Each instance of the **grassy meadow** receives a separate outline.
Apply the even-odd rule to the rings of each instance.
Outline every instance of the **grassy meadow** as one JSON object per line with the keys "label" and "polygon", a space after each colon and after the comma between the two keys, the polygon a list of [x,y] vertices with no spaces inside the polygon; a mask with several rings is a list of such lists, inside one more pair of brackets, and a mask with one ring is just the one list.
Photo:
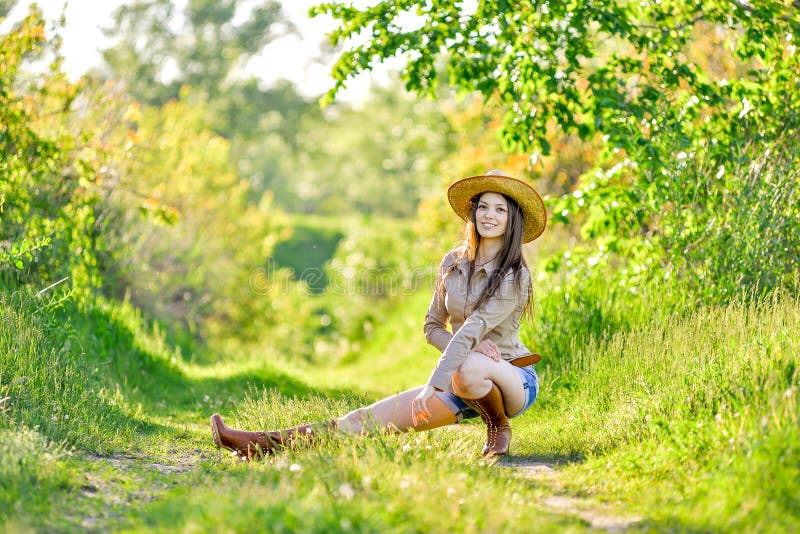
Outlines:
{"label": "grassy meadow", "polygon": [[[248,464],[213,448],[207,426],[208,415],[218,411],[234,426],[269,429],[330,417],[423,381],[437,356],[425,343],[420,328],[429,293],[423,289],[400,299],[355,350],[328,362],[240,349],[215,362],[196,361],[158,325],[129,304],[98,299],[78,305],[66,294],[3,293],[0,303],[0,428],[0,520],[6,532],[167,532],[518,532],[531,530],[575,532],[612,528],[639,531],[718,532],[791,532],[800,528],[800,437],[798,411],[800,301],[778,295],[759,301],[668,314],[651,305],[656,294],[597,303],[608,313],[598,318],[566,304],[562,289],[539,287],[535,320],[522,332],[530,345],[543,347],[540,399],[526,415],[515,421],[511,457],[490,463],[479,456],[484,430],[478,421],[419,434],[333,437],[308,450],[289,451]],[[557,323],[563,334],[547,340],[547,330]]]}
{"label": "grassy meadow", "polygon": [[[265,45],[299,30],[276,1],[176,2],[153,0],[116,3],[99,67],[73,80],[62,44],[72,9],[48,18],[36,5],[0,0],[0,533],[300,532],[451,533],[630,531],[800,533],[800,101],[797,90],[798,2],[424,2],[414,7],[424,26],[406,31],[404,20],[413,3],[375,2],[366,11],[340,4],[311,10],[339,22],[318,60],[340,56],[331,73],[332,92],[320,100],[286,80],[266,84],[250,67],[280,75]],[[439,258],[458,243],[458,221],[443,193],[450,182],[494,168],[523,179],[542,193],[548,216],[547,233],[524,250],[535,279],[534,315],[522,327],[522,341],[541,355],[539,398],[530,411],[514,421],[510,456],[490,461],[480,455],[486,429],[476,420],[420,434],[326,437],[312,447],[245,462],[213,447],[208,417],[218,411],[233,428],[272,429],[334,417],[424,382],[438,358],[421,331]],[[406,57],[408,67],[356,103],[338,99],[320,109],[344,83],[387,58]],[[347,52],[349,34],[366,36],[365,48]]]}

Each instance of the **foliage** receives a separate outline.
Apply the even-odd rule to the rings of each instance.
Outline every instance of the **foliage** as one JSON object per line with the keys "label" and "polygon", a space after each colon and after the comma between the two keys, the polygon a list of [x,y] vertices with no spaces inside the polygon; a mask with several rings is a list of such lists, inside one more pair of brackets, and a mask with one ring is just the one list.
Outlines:
{"label": "foliage", "polygon": [[[199,338],[233,329],[246,340],[256,336],[271,317],[269,308],[254,310],[247,303],[265,303],[252,299],[249,281],[252,272],[268,256],[281,231],[281,214],[272,207],[270,195],[254,196],[247,183],[237,178],[230,160],[230,143],[210,131],[205,103],[188,93],[160,109],[139,106],[115,84],[86,79],[70,84],[59,70],[58,38],[46,39],[40,14],[35,11],[1,41],[4,61],[1,111],[4,127],[0,168],[3,174],[0,208],[3,240],[0,255],[5,285],[42,287],[65,282],[84,297],[97,287],[120,298],[126,295],[155,316],[171,324],[179,321]],[[20,75],[26,57],[41,57],[54,52],[56,58],[49,73]],[[229,240],[235,236],[239,244],[231,248]]]}
{"label": "foliage", "polygon": [[[687,172],[685,159],[700,158],[704,169],[733,169],[744,146],[752,143],[768,148],[783,135],[792,135],[800,108],[796,88],[800,67],[794,42],[800,33],[800,12],[795,4],[773,0],[759,3],[716,1],[551,3],[547,2],[477,2],[474,12],[465,10],[459,1],[450,0],[436,3],[381,2],[363,9],[331,2],[313,9],[311,14],[329,13],[343,23],[330,37],[338,45],[364,31],[367,40],[352,39],[332,71],[336,83],[328,96],[330,100],[349,78],[371,68],[375,63],[399,54],[408,61],[402,75],[410,90],[435,95],[440,74],[436,62],[444,61],[449,85],[462,92],[478,91],[504,111],[502,134],[506,150],[529,153],[536,158],[551,151],[548,133],[554,125],[587,141],[601,136],[606,148],[598,160],[598,170],[584,174],[574,197],[563,197],[555,210],[557,222],[576,217],[588,238],[599,238],[592,253],[616,253],[632,257],[631,271],[642,271],[642,257],[649,273],[666,258],[669,237],[660,223],[664,212],[684,213],[699,205],[693,192],[707,188],[700,173]],[[723,278],[709,282],[728,286],[719,293],[728,296],[740,290]],[[725,189],[710,190],[704,201],[720,203]],[[711,217],[707,221],[724,229],[725,223]],[[711,204],[709,212],[725,211],[722,205]],[[726,49],[733,53],[732,60],[722,59]],[[404,26],[399,17],[415,21]],[[675,195],[683,187],[689,194]]]}
{"label": "foliage", "polygon": [[[286,24],[276,2],[260,2],[255,7],[234,0],[212,7],[206,2],[189,3],[182,11],[166,0],[146,0],[123,6],[115,13],[114,29],[108,31],[116,43],[103,54],[113,77],[126,81],[132,95],[143,103],[161,106],[170,99],[180,99],[180,86],[189,86],[195,98],[204,101],[206,123],[230,143],[231,156],[237,175],[251,185],[250,199],[257,203],[264,192],[272,191],[276,204],[289,211],[330,214],[355,211],[403,216],[413,214],[429,175],[435,174],[437,162],[448,153],[450,142],[447,122],[434,104],[413,101],[392,89],[378,90],[359,110],[343,105],[328,109],[324,115],[310,102],[301,97],[294,87],[282,82],[266,89],[257,79],[241,74],[241,67],[258,54]],[[176,71],[168,82],[163,79],[165,65],[173,65]],[[235,21],[239,20],[245,28],[238,32]],[[220,39],[208,40],[208,35],[218,35]]]}
{"label": "foliage", "polygon": [[286,22],[281,11],[280,3],[273,0],[263,0],[246,6],[236,0],[214,1],[203,0],[190,2],[183,11],[177,11],[175,3],[170,0],[138,0],[132,3],[123,5],[114,12],[114,27],[106,29],[107,36],[117,40],[117,44],[103,52],[105,60],[117,78],[129,81],[131,94],[146,103],[158,106],[178,97],[182,85],[188,85],[214,99],[224,93],[237,75],[238,70],[280,34],[278,27]]}
{"label": "foliage", "polygon": [[0,123],[2,127],[0,138],[0,221],[3,241],[0,245],[0,275],[10,284],[31,283],[42,285],[70,279],[74,286],[82,289],[98,285],[97,254],[107,246],[97,227],[98,184],[101,179],[100,167],[106,156],[106,147],[87,132],[71,130],[66,123],[70,110],[82,87],[68,82],[58,69],[58,56],[52,64],[50,73],[26,82],[20,71],[27,58],[45,58],[57,41],[47,41],[41,13],[33,7],[30,14],[7,34],[0,36]]}
{"label": "foliage", "polygon": [[[800,198],[797,151],[798,137],[792,122],[784,133],[771,142],[754,136],[735,151],[735,159],[726,165],[720,165],[706,153],[679,153],[655,195],[629,186],[633,179],[627,166],[622,163],[607,171],[598,171],[582,179],[574,192],[559,199],[554,206],[554,219],[564,221],[589,206],[581,225],[581,242],[569,251],[574,262],[567,267],[571,273],[601,269],[614,276],[614,284],[635,287],[653,279],[674,278],[687,298],[707,302],[725,302],[740,296],[755,297],[776,289],[794,291],[800,267]],[[558,257],[551,257],[545,268],[556,272],[565,263]],[[625,266],[615,268],[620,256],[625,257]],[[639,228],[634,236],[627,228]]]}
{"label": "foliage", "polygon": [[696,189],[674,187],[674,208],[663,213],[661,221],[670,266],[688,286],[689,293],[710,301],[723,301],[740,294],[760,295],[774,288],[790,291],[796,289],[800,270],[800,158],[797,150],[800,145],[800,134],[791,124],[787,131],[773,143],[759,142],[757,137],[741,150],[729,168],[715,167],[705,158],[699,156],[686,160],[685,171],[695,177]]}
{"label": "foliage", "polygon": [[7,15],[13,8],[17,2],[17,0],[0,0],[0,19],[4,19]]}
{"label": "foliage", "polygon": [[265,47],[274,40],[294,30],[281,11],[280,3],[273,0],[249,2],[235,0],[215,1],[193,1],[180,8],[170,0],[139,0],[119,7],[115,12],[113,26],[105,31],[114,44],[102,53],[111,78],[125,83],[128,91],[138,102],[159,107],[174,99],[180,99],[181,87],[188,87],[196,101],[204,101],[205,121],[214,132],[231,142],[231,158],[237,175],[250,184],[255,204],[268,189],[273,191],[282,204],[287,172],[292,172],[285,160],[296,148],[296,139],[303,121],[312,116],[320,116],[318,107],[299,94],[295,87],[287,82],[277,82],[270,87],[247,71],[248,64],[257,62]]}
{"label": "foliage", "polygon": [[251,338],[271,318],[267,310],[250,307],[255,303],[249,282],[252,272],[261,265],[279,239],[284,226],[282,213],[273,207],[271,196],[266,193],[254,204],[249,184],[237,177],[231,161],[229,142],[211,131],[205,119],[207,111],[203,102],[187,91],[176,101],[172,101],[160,108],[144,107],[131,103],[124,115],[124,123],[112,134],[113,144],[126,147],[125,156],[115,163],[114,179],[123,190],[134,189],[146,198],[143,210],[166,210],[168,217],[142,218],[140,214],[128,208],[127,195],[111,193],[105,200],[117,216],[109,220],[108,231],[118,253],[110,260],[106,274],[108,291],[120,297],[127,294],[132,301],[153,315],[169,322],[179,321],[201,339],[232,328],[243,338]]}
{"label": "foliage", "polygon": [[[516,3],[478,1],[474,12],[466,12],[460,2],[451,0],[433,3],[380,2],[364,10],[331,2],[312,9],[312,15],[328,13],[344,23],[330,35],[333,43],[337,45],[365,30],[369,34],[365,44],[354,44],[342,54],[332,72],[336,84],[328,95],[332,96],[353,76],[372,67],[373,63],[400,54],[409,60],[402,74],[409,89],[430,93],[438,83],[436,63],[444,51],[449,83],[455,88],[497,97],[506,108],[503,132],[508,148],[550,150],[545,136],[551,121],[586,138],[597,132],[607,136],[611,146],[621,148],[644,166],[648,156],[654,166],[669,159],[669,154],[659,150],[661,138],[685,134],[689,142],[698,142],[701,134],[738,126],[732,118],[745,108],[773,131],[780,124],[779,115],[796,104],[792,88],[797,59],[791,44],[800,24],[796,8],[779,1],[762,2],[757,9],[744,2],[715,1],[699,3],[687,0],[671,2],[647,3],[611,1],[575,4],[542,2]],[[732,51],[750,70],[730,80],[714,80],[684,55],[697,27],[726,33]],[[413,14],[416,28],[407,30],[397,17]],[[698,124],[693,119],[706,116],[713,124]],[[726,108],[730,102],[742,104],[735,110]]]}

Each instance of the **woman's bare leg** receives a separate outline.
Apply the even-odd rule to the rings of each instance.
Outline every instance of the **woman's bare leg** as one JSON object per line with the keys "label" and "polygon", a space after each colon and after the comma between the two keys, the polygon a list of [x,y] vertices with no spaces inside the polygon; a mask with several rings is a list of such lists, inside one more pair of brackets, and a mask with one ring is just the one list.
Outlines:
{"label": "woman's bare leg", "polygon": [[419,386],[383,399],[369,406],[357,409],[338,419],[338,426],[340,430],[350,433],[365,433],[370,431],[391,430],[404,432],[410,430],[419,431],[432,429],[457,422],[456,415],[436,396],[429,399],[428,404],[431,416],[427,421],[419,421],[414,425],[411,415],[411,403],[421,390],[423,386]]}
{"label": "woman's bare leg", "polygon": [[454,392],[460,397],[468,399],[478,399],[488,394],[494,383],[498,387],[502,395],[507,414],[514,414],[521,410],[525,401],[525,393],[522,381],[516,368],[506,361],[495,361],[485,355],[475,352],[470,352],[464,362],[453,377],[452,384]]}
{"label": "woman's bare leg", "polygon": [[[420,421],[415,427],[411,415],[411,404],[423,386],[419,386],[401,393],[385,398],[369,406],[357,409],[338,419],[339,429],[351,433],[361,433],[377,430],[422,431],[447,425],[457,422],[456,416],[436,395],[430,398],[427,405],[432,415],[428,421]],[[481,398],[489,392],[494,384],[501,390],[507,414],[513,414],[522,409],[525,401],[524,387],[516,369],[506,361],[497,362],[482,354],[471,352],[454,376],[452,384],[456,394],[464,398],[472,399]]]}
{"label": "woman's bare leg", "polygon": [[[366,433],[372,431],[423,431],[458,422],[456,415],[435,395],[429,399],[427,404],[431,417],[426,421],[419,420],[414,424],[411,414],[411,404],[424,386],[419,386],[380,400],[369,406],[357,409],[336,420],[323,424],[347,433]],[[467,399],[478,399],[486,395],[496,384],[501,391],[506,413],[517,413],[524,404],[525,395],[522,382],[515,368],[505,361],[497,362],[482,354],[472,352],[453,377],[452,386],[457,395]],[[244,448],[249,454],[250,446],[255,445],[271,450],[278,443],[285,447],[299,431],[308,438],[313,432],[313,425],[305,425],[292,429],[267,433],[239,431],[225,427],[220,419],[216,427],[212,421],[212,431],[216,445],[233,450]],[[283,438],[284,431],[288,437]]]}

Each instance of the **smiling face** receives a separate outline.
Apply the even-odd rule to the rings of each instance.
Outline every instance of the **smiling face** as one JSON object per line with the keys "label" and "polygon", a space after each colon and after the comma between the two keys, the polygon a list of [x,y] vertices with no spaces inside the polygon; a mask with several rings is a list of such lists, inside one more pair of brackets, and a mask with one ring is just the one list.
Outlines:
{"label": "smiling face", "polygon": [[500,194],[492,192],[486,192],[481,195],[478,201],[475,213],[475,226],[480,236],[485,239],[499,238],[503,236],[506,230],[508,219],[509,207],[505,198]]}

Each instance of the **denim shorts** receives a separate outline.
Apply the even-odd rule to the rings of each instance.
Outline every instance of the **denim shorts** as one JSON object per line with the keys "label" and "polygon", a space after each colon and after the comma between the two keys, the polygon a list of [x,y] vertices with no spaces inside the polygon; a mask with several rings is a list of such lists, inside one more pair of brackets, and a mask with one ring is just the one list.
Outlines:
{"label": "denim shorts", "polygon": [[[512,418],[516,417],[527,411],[537,398],[539,386],[538,383],[538,377],[532,365],[523,368],[515,367],[521,378],[525,392],[525,401],[523,406],[517,413],[508,416]],[[450,391],[440,392],[438,391],[434,394],[456,415],[458,423],[465,419],[474,418],[480,416],[477,412],[466,404],[463,400]]]}

